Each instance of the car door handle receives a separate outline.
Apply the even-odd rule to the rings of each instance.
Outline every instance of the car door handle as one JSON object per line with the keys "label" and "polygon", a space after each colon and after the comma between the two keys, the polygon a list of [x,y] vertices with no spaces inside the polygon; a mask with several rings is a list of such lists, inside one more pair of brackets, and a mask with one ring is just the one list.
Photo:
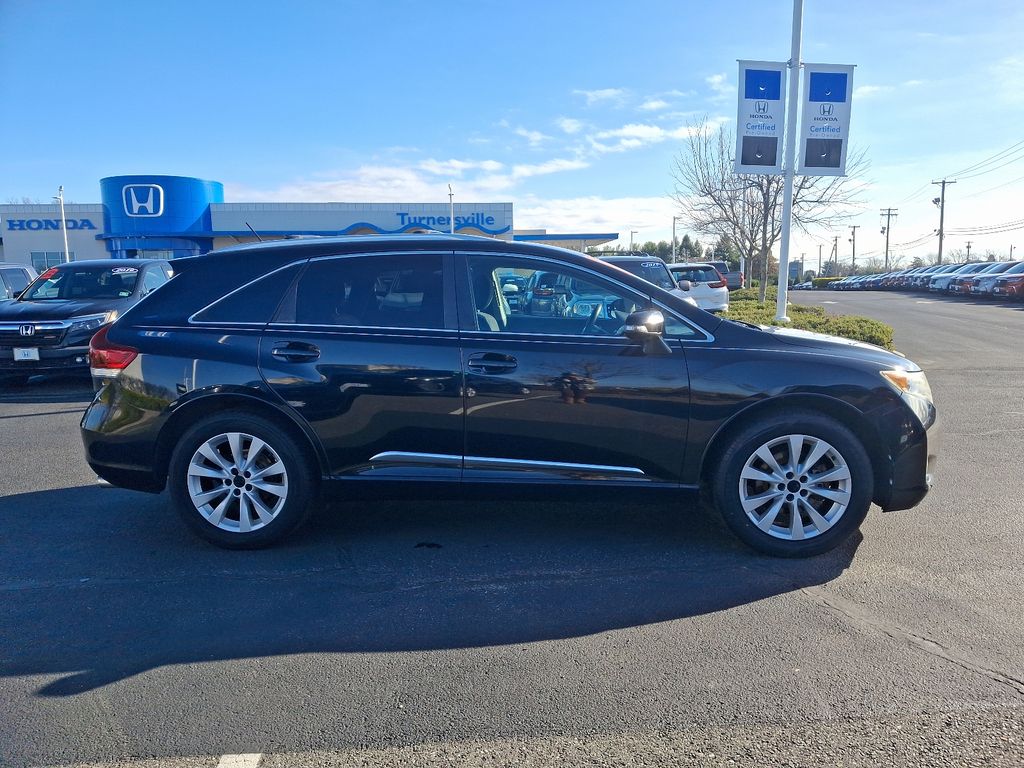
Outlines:
{"label": "car door handle", "polygon": [[475,372],[491,374],[497,374],[511,371],[518,367],[518,362],[514,357],[498,353],[476,353],[469,356],[467,363],[467,367],[470,371]]}
{"label": "car door handle", "polygon": [[275,345],[271,351],[271,355],[275,358],[287,362],[306,362],[318,359],[320,356],[320,349],[316,346],[312,344],[301,342],[288,342]]}

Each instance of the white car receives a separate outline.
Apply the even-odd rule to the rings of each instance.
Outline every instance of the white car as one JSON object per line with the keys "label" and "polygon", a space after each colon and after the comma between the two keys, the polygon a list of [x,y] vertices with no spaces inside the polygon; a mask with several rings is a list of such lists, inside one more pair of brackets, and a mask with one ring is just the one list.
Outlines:
{"label": "white car", "polygon": [[677,282],[682,280],[689,281],[690,289],[688,293],[697,303],[700,308],[712,312],[727,312],[729,307],[729,292],[726,280],[713,265],[701,263],[670,264],[670,271]]}

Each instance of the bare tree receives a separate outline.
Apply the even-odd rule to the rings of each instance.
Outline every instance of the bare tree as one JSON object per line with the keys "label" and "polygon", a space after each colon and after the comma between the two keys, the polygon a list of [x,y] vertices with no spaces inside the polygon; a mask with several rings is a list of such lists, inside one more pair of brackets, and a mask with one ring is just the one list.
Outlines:
{"label": "bare tree", "polygon": [[[676,187],[671,196],[679,208],[682,219],[692,231],[717,237],[724,235],[732,240],[747,259],[747,282],[756,269],[761,278],[760,297],[764,302],[773,249],[781,237],[784,178],[780,175],[738,175],[733,170],[735,143],[733,132],[721,125],[716,129],[705,119],[690,126],[690,137],[673,162],[672,174]],[[834,226],[856,215],[860,208],[860,196],[867,184],[856,179],[867,170],[868,164],[862,150],[848,157],[846,177],[796,176],[794,186],[793,221],[801,231]]]}

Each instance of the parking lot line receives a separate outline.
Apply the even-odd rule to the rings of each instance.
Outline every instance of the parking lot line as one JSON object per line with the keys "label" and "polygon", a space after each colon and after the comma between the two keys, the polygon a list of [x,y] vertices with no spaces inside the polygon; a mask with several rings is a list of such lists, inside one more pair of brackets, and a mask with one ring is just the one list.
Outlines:
{"label": "parking lot line", "polygon": [[226,754],[221,757],[216,768],[257,768],[262,758],[262,753],[247,753],[245,754]]}

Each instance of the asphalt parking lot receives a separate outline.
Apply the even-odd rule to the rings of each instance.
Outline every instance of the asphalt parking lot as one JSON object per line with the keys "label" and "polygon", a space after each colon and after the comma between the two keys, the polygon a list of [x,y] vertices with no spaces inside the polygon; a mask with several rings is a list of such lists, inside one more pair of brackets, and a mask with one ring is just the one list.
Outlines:
{"label": "asphalt parking lot", "polygon": [[793,293],[793,300],[879,318],[896,327],[896,347],[927,370],[940,414],[944,442],[936,487],[918,509],[888,514],[873,509],[859,536],[837,551],[805,562],[780,561],[753,554],[699,512],[656,504],[334,503],[286,545],[264,552],[223,552],[192,538],[159,497],[97,487],[82,456],[76,425],[89,396],[88,383],[52,379],[0,394],[0,765],[83,765],[153,760],[145,765],[216,766],[228,755],[263,755],[261,765],[1024,765],[1024,495],[1019,481],[1024,444],[1024,306],[880,293]]}

